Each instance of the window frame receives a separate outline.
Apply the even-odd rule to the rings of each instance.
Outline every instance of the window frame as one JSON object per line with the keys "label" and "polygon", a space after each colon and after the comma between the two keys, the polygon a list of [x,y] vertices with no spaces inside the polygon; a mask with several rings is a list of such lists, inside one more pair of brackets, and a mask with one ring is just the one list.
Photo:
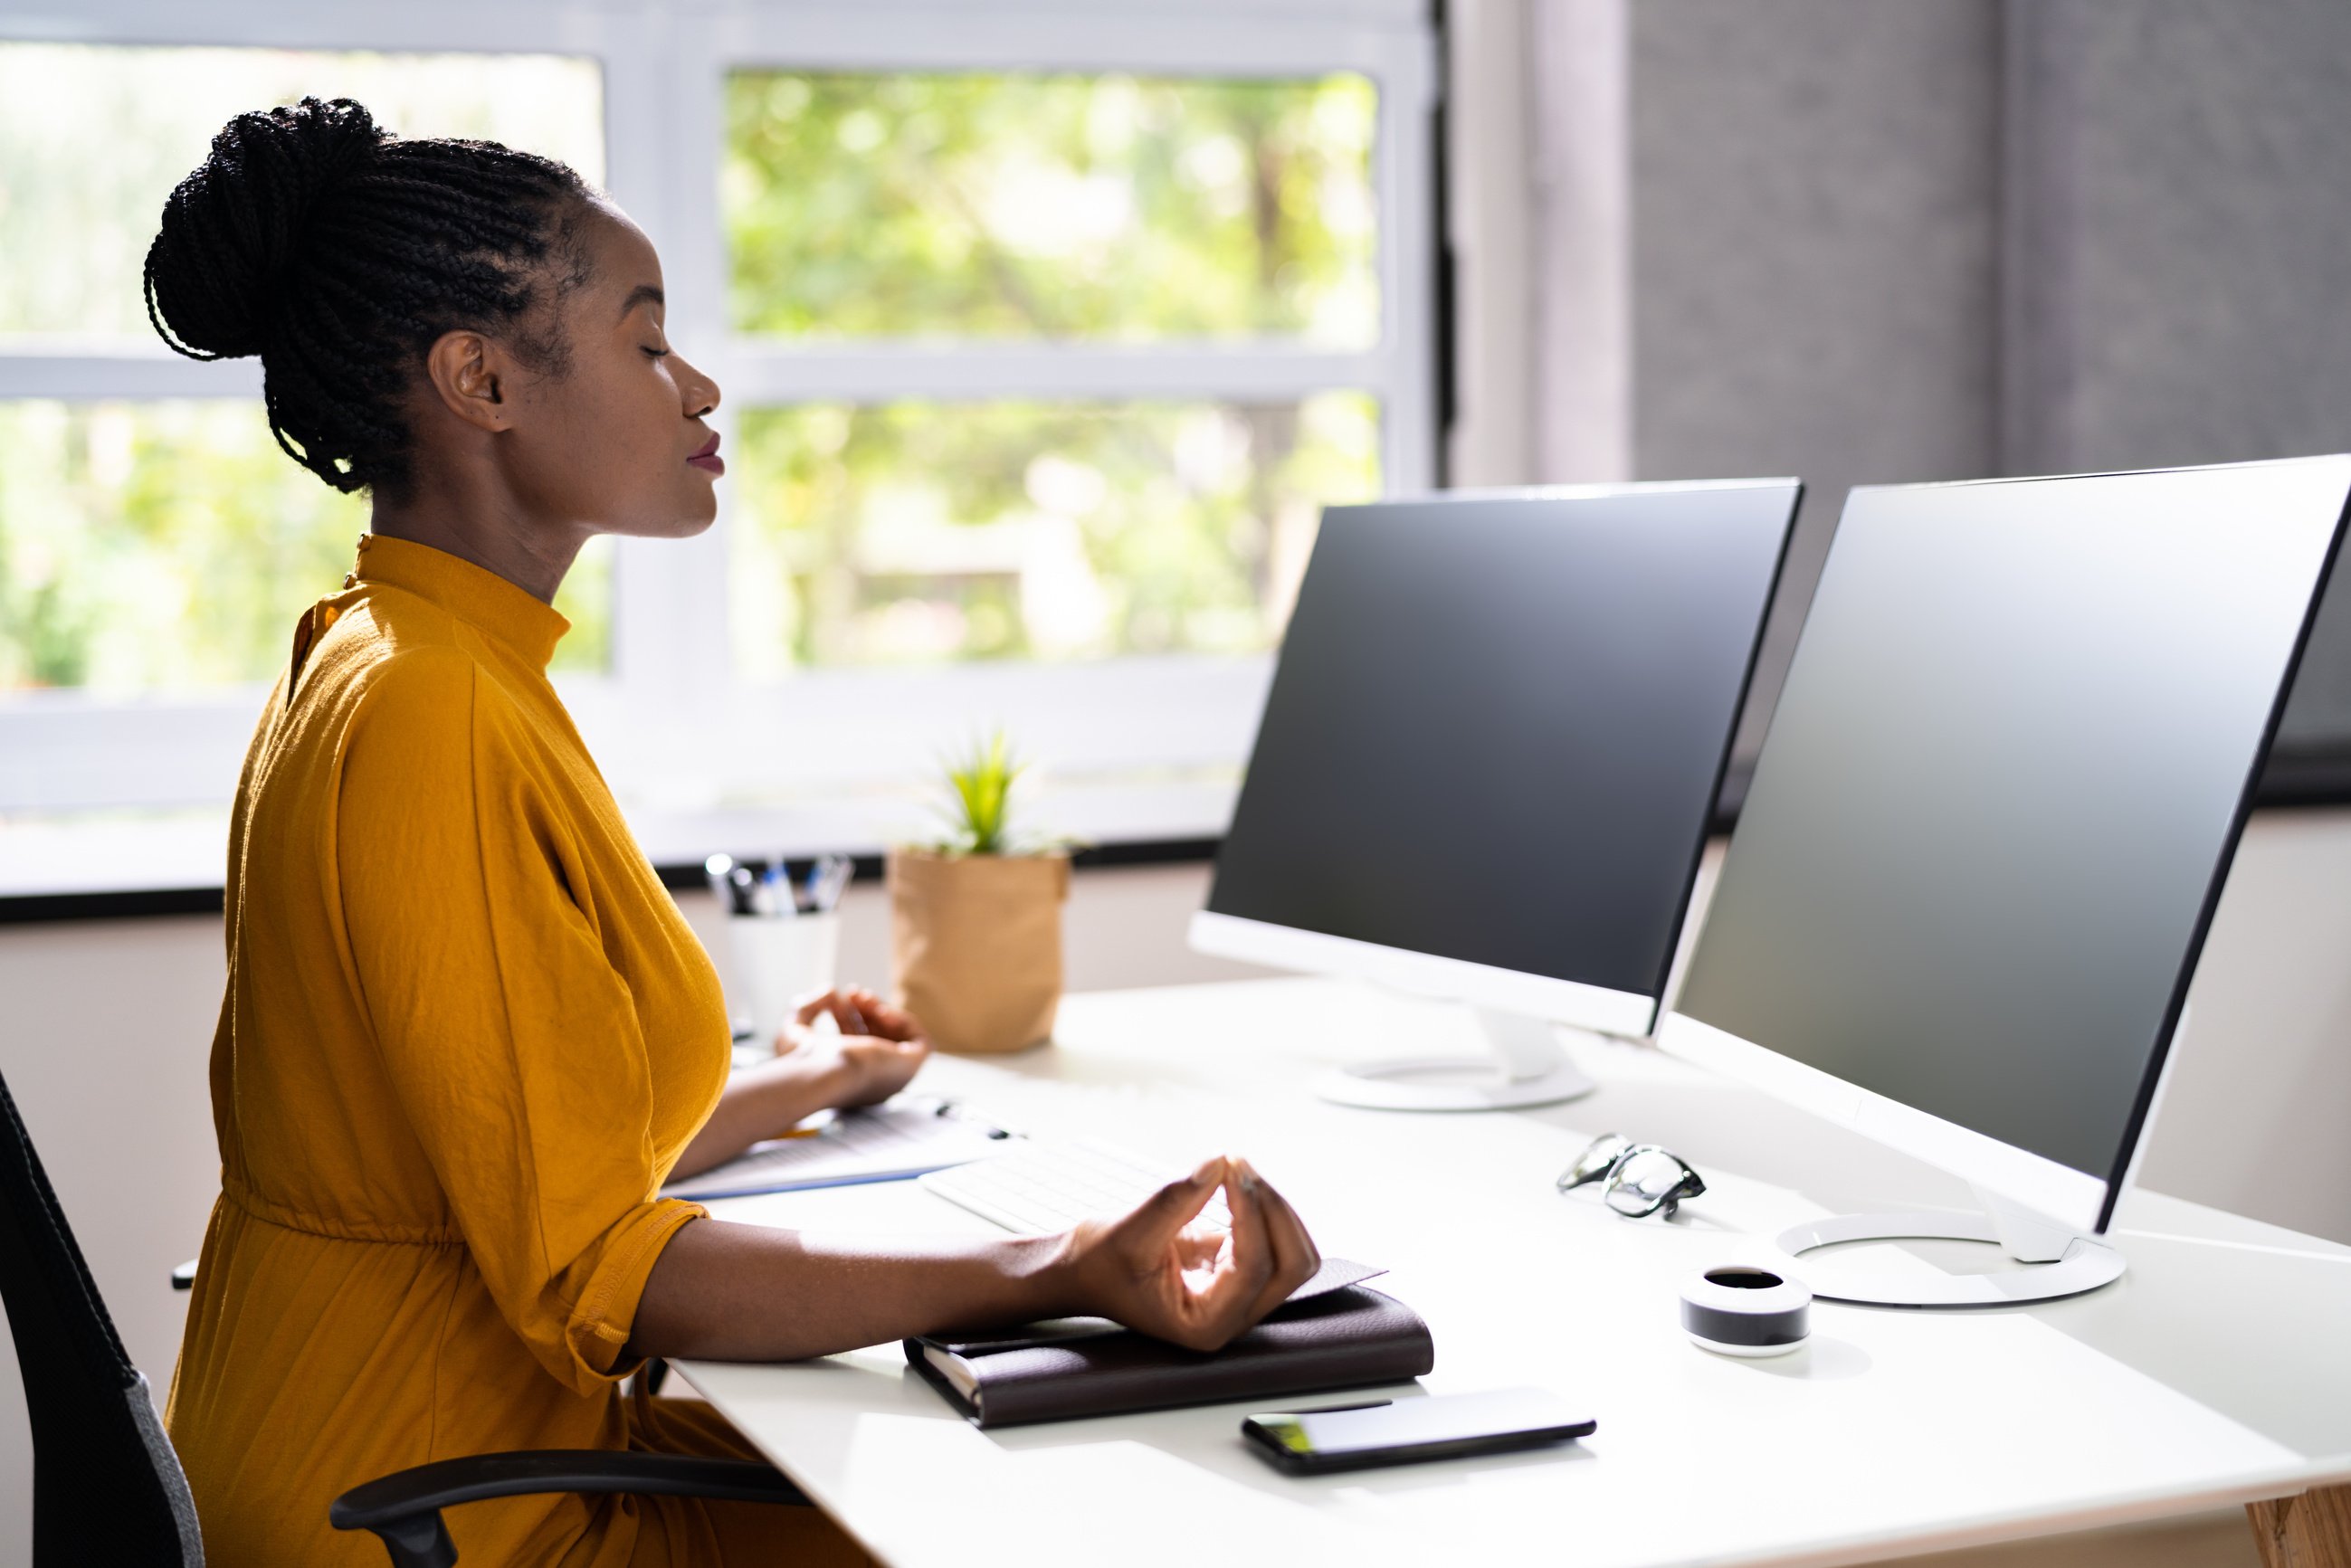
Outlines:
{"label": "window frame", "polygon": [[[437,0],[395,8],[216,0],[198,18],[172,0],[87,0],[69,23],[0,15],[0,41],[572,55],[594,59],[602,74],[607,186],[661,248],[670,297],[670,335],[726,392],[714,421],[731,447],[741,409],[790,402],[1016,399],[1290,401],[1323,391],[1367,392],[1380,405],[1383,489],[1389,495],[1427,489],[1436,482],[1434,31],[1416,0],[1097,0],[1079,10],[1049,0],[735,5],[706,9],[665,0],[593,7],[576,0],[464,7]],[[1373,160],[1381,330],[1357,351],[1261,340],[1131,344],[763,340],[730,331],[720,193],[726,74],[737,69],[1133,72],[1151,76],[1298,77],[1359,71],[1379,93]],[[1219,833],[1270,674],[1270,656],[1167,655],[1087,662],[809,670],[765,685],[737,678],[725,614],[733,498],[724,481],[717,525],[692,541],[619,539],[614,562],[611,674],[559,680],[566,701],[656,861],[696,857],[712,843],[871,848],[915,820],[903,787],[924,779],[942,744],[999,722],[1055,770],[1055,825],[1101,840]],[[0,703],[0,813],[220,805],[228,798],[262,691],[249,686],[189,698],[103,699],[68,691],[24,693]],[[42,342],[24,353],[0,347],[0,400],[258,397],[256,362],[196,363],[153,345]]]}

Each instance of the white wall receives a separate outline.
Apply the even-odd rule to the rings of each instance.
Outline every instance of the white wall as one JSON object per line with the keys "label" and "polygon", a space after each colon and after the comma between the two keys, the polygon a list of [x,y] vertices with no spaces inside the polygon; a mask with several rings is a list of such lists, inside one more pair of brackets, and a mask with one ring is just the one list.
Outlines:
{"label": "white wall", "polygon": [[[0,1067],[131,1355],[162,1395],[175,1355],[183,1309],[168,1285],[171,1268],[195,1254],[218,1183],[218,1160],[209,1109],[207,1049],[225,977],[220,920],[200,917],[0,927]],[[30,1455],[16,1356],[0,1354],[0,1566],[17,1568],[30,1563]]]}
{"label": "white wall", "polygon": [[[167,1286],[170,1267],[194,1253],[217,1182],[204,1063],[223,974],[216,917],[0,926],[0,1062],[132,1357],[162,1388],[175,1355],[183,1309]],[[2196,986],[2194,1027],[2146,1166],[2148,1186],[2351,1242],[2351,1144],[2339,1136],[2351,1089],[2351,811],[2271,812],[2256,820],[2241,853]],[[1087,872],[1075,878],[1067,931],[1071,988],[1090,989],[1225,978],[1260,971],[1187,953],[1182,932],[1207,889],[1205,866]],[[29,1458],[14,1356],[0,1356],[0,1568],[27,1563]],[[2113,1544],[2112,1561],[2210,1565],[2234,1562],[2231,1530],[2209,1521],[2158,1539],[2142,1533]],[[841,956],[844,977],[885,977],[886,910],[877,889],[852,894]],[[695,893],[680,901],[707,941],[718,917],[710,899]],[[2005,1552],[1980,1562],[2023,1568],[2023,1560]]]}
{"label": "white wall", "polygon": [[2255,820],[2236,859],[2189,998],[2190,1019],[2141,1173],[2144,1186],[2340,1241],[2351,1241],[2351,810],[2266,812]]}

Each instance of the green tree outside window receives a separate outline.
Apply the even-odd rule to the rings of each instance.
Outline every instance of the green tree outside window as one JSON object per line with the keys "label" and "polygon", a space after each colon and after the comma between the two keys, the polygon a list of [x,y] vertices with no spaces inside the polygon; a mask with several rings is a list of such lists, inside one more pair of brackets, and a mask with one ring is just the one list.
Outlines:
{"label": "green tree outside window", "polygon": [[1151,340],[1278,336],[1343,349],[1369,347],[1379,335],[1371,153],[1377,93],[1366,78],[1343,73],[1309,80],[1220,80],[1122,76],[866,75],[746,70],[728,77],[722,196],[731,263],[731,319],[745,333],[782,336]]}

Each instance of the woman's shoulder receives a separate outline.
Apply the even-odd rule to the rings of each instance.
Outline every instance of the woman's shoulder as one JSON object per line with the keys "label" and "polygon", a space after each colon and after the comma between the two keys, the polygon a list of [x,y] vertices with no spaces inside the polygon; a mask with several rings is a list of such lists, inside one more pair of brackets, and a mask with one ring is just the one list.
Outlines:
{"label": "woman's shoulder", "polygon": [[335,779],[337,794],[380,786],[396,794],[491,776],[539,778],[562,733],[538,710],[554,696],[522,689],[511,664],[457,619],[411,595],[372,592],[362,583],[318,602],[296,627],[290,664],[256,742],[270,772],[318,767]]}
{"label": "woman's shoulder", "polygon": [[430,618],[382,615],[381,604],[362,601],[342,616],[316,651],[322,689],[318,695],[345,713],[343,727],[396,746],[437,750],[476,746],[485,731],[499,734],[512,731],[516,704],[504,684],[454,626],[434,626]]}

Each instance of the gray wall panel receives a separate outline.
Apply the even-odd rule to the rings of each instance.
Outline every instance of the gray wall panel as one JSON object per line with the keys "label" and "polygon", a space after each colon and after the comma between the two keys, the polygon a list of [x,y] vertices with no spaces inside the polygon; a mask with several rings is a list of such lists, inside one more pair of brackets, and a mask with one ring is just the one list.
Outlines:
{"label": "gray wall panel", "polygon": [[1848,484],[1982,476],[1993,464],[2001,33],[1996,0],[1641,0],[1630,8],[1634,461],[1640,477],[1800,474],[1811,486],[1740,749],[1752,754]]}
{"label": "gray wall panel", "polygon": [[[1639,0],[1629,6],[1630,434],[1634,471],[1645,478],[1796,472],[1812,486],[1740,748],[1752,754],[1848,484],[2218,462],[2351,448],[2351,4],[2330,0]],[[2284,732],[2288,747],[2351,751],[2351,580],[2331,592]]]}

